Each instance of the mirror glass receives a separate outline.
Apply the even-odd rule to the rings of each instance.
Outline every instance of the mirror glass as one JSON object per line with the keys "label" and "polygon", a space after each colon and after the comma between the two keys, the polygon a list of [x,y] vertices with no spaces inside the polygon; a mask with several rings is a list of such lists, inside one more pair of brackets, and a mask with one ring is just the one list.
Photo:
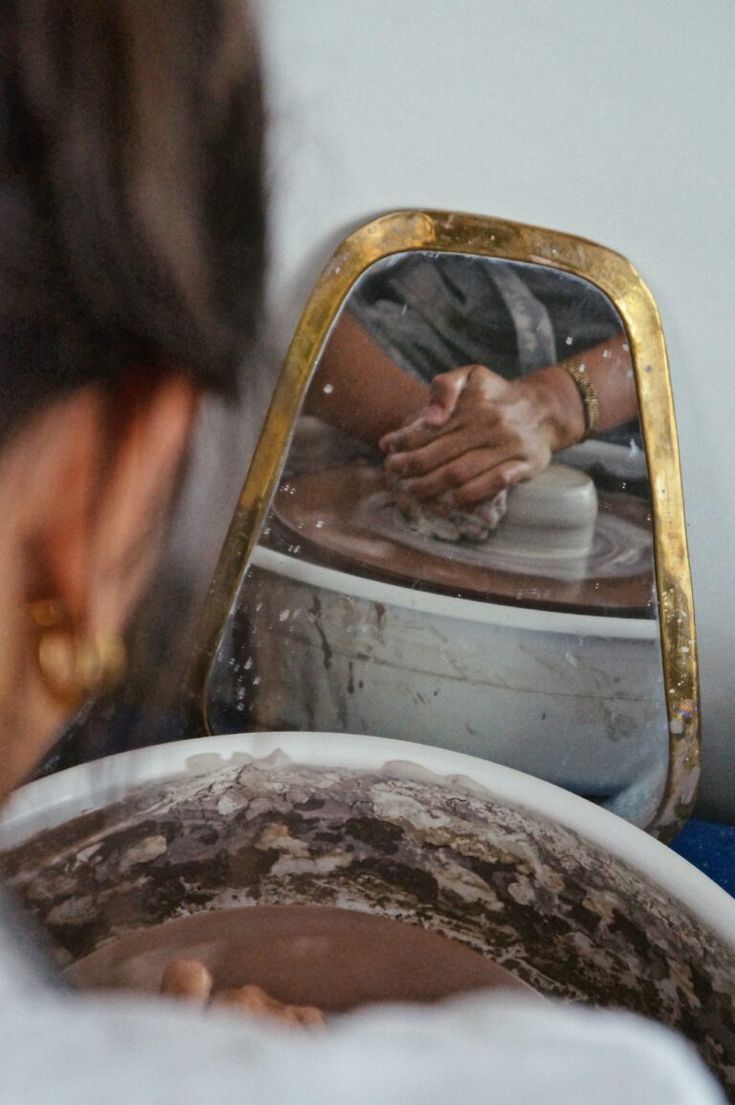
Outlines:
{"label": "mirror glass", "polygon": [[210,731],[307,730],[373,734],[447,747],[521,769],[604,803],[640,825],[652,818],[665,783],[669,745],[654,578],[650,491],[639,423],[635,377],[624,326],[611,300],[590,281],[546,265],[464,254],[411,250],[376,261],[353,285],[320,351],[267,521],[227,622],[209,681],[207,711]]}

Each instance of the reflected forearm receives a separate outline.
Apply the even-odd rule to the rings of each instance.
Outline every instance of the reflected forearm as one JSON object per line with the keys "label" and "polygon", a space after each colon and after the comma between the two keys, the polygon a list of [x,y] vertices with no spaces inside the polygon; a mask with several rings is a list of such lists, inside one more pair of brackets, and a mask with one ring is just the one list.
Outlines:
{"label": "reflected forearm", "polygon": [[582,440],[585,430],[584,407],[576,385],[564,366],[569,365],[584,369],[597,394],[599,405],[598,431],[607,430],[636,418],[638,413],[637,391],[632,364],[625,336],[620,335],[587,350],[578,356],[540,370],[525,378],[544,400],[548,409],[548,417],[553,428],[553,452]]}
{"label": "reflected forearm", "polygon": [[421,409],[428,399],[429,390],[427,386],[401,370],[348,312],[343,312],[332,332],[318,364],[305,401],[304,413],[315,416],[375,446],[384,434],[397,428]]}

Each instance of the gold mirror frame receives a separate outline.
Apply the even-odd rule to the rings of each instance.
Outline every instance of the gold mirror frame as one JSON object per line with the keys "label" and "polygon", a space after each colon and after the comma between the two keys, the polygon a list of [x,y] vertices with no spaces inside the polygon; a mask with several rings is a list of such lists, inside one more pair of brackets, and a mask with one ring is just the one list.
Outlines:
{"label": "gold mirror frame", "polygon": [[692,811],[699,777],[699,695],[695,627],[676,424],[665,345],[659,315],[652,295],[633,266],[625,258],[597,244],[572,235],[493,218],[439,211],[401,211],[384,215],[351,233],[337,248],[310,295],[289,348],[209,590],[199,630],[188,687],[188,699],[196,716],[196,729],[209,733],[207,706],[212,667],[232,604],[242,583],[274,493],[312,372],[333,322],[356,280],[373,263],[392,254],[414,250],[472,254],[547,265],[586,279],[604,292],[613,302],[622,318],[634,363],[642,429],[651,485],[656,581],[669,732],[669,763],[665,789],[656,813],[646,830],[665,840],[674,837]]}

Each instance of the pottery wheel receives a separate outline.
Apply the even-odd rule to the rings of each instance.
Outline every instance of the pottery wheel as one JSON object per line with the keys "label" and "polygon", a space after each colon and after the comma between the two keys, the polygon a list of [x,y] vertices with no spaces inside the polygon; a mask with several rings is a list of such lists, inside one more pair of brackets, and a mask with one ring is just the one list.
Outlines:
{"label": "pottery wheel", "polygon": [[[602,579],[626,578],[646,571],[651,565],[651,537],[644,529],[613,509],[601,511],[595,523],[590,550],[586,556],[570,556],[552,547],[546,552],[542,549],[527,549],[523,544],[496,546],[492,535],[483,543],[464,542],[449,546],[445,543],[440,545],[454,561],[520,575],[541,575],[561,581],[589,578]],[[375,532],[387,538],[395,536],[404,544],[428,554],[437,554],[437,540],[414,531],[387,494],[383,494],[371,503],[365,503],[367,521],[376,527]]]}
{"label": "pottery wheel", "polygon": [[414,532],[395,505],[384,483],[382,470],[366,464],[301,473],[282,484],[275,498],[271,525],[263,535],[268,544],[283,552],[346,571],[463,597],[541,608],[622,616],[655,617],[652,535],[648,504],[626,493],[598,492],[599,508],[588,554],[577,557],[536,549],[532,551],[504,542],[503,547],[494,548],[492,536],[483,544],[461,543],[451,544]]}

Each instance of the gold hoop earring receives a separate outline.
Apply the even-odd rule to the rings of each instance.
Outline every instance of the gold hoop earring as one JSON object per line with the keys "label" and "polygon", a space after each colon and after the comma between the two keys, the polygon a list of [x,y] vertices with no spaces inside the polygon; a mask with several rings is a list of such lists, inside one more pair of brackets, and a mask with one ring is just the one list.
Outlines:
{"label": "gold hoop earring", "polygon": [[127,659],[124,641],[113,635],[86,636],[77,631],[62,604],[54,600],[41,600],[30,605],[31,618],[38,632],[37,657],[38,666],[48,691],[60,703],[69,709],[78,706],[86,698],[107,693],[116,687],[124,676]]}

